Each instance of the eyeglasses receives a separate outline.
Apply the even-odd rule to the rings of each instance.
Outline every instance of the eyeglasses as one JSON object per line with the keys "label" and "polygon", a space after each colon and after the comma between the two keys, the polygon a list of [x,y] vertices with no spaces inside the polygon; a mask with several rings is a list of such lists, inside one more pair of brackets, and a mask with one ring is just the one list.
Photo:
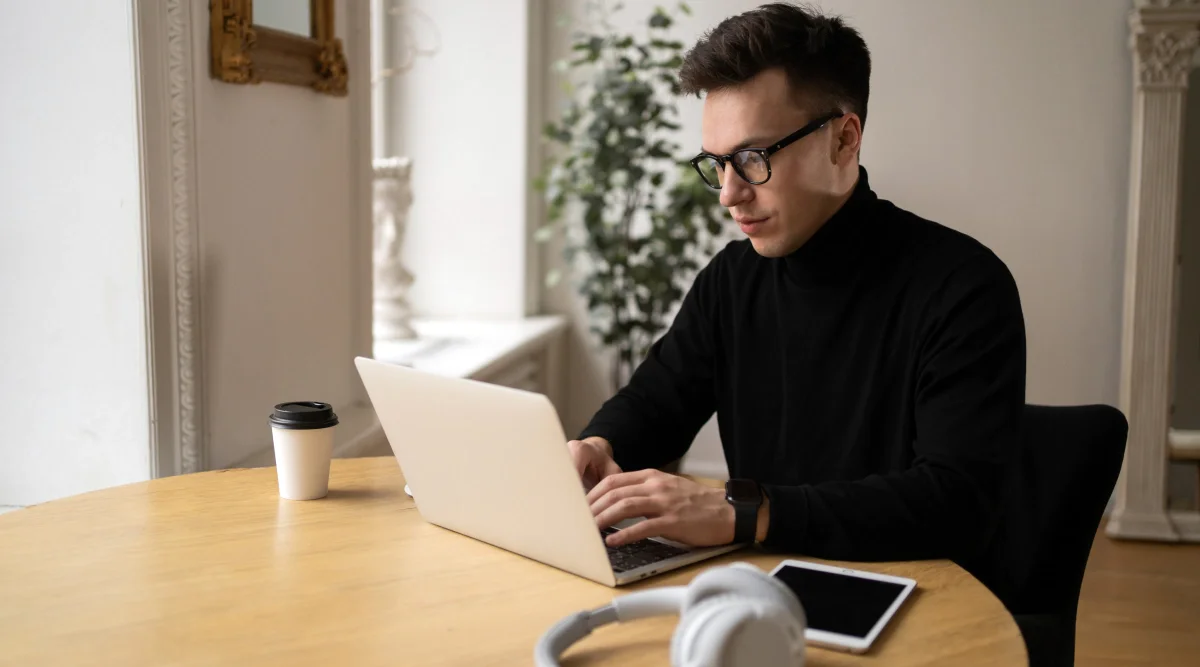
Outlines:
{"label": "eyeglasses", "polygon": [[749,184],[759,185],[768,181],[771,175],[769,156],[796,141],[816,131],[832,120],[843,116],[845,112],[837,111],[818,118],[767,148],[744,148],[727,155],[716,155],[703,152],[691,160],[691,164],[709,187],[718,190],[722,188],[726,163],[731,163],[736,173]]}

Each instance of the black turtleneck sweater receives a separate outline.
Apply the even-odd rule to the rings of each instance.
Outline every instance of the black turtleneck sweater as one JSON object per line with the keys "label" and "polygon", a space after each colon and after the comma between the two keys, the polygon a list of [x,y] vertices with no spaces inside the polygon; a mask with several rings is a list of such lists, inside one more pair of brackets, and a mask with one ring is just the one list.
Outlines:
{"label": "black turtleneck sweater", "polygon": [[783,258],[762,258],[746,240],[729,243],[699,272],[669,330],[659,339],[625,386],[599,410],[580,437],[602,436],[612,444],[615,460],[625,471],[663,466],[683,456],[700,429],[715,411],[730,477],[757,480],[770,502],[767,548],[835,559],[872,560],[969,557],[983,546],[998,516],[1002,479],[1016,458],[1018,424],[1025,397],[1026,353],[1024,323],[1017,287],[1005,264],[985,246],[963,234],[900,209],[872,193],[863,168],[849,201],[798,250]]}

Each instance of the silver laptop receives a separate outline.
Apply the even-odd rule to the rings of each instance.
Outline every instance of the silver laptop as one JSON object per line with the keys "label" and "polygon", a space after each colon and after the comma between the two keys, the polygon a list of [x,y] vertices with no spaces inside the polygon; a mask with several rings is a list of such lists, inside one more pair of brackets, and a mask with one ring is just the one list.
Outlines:
{"label": "silver laptop", "polygon": [[732,551],[738,546],[693,548],[664,539],[650,539],[612,549],[606,546],[586,500],[586,493],[566,446],[567,439],[552,403],[544,395],[471,380],[453,378],[360,357],[354,361],[422,518],[434,524],[608,586],[619,586]]}

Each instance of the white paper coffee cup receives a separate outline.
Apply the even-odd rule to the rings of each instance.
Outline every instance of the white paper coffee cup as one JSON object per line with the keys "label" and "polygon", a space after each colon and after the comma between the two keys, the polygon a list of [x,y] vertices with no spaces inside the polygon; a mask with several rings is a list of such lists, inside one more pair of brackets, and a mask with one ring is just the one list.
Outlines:
{"label": "white paper coffee cup", "polygon": [[317,402],[291,402],[277,405],[269,419],[272,429],[279,493],[281,497],[292,500],[311,500],[325,497],[328,493],[328,485],[334,433],[338,418],[329,404]]}

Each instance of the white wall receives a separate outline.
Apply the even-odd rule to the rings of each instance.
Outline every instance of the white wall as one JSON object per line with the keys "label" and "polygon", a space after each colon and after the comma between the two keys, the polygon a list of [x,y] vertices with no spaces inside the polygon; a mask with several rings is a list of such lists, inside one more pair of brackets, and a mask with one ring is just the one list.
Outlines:
{"label": "white wall", "polygon": [[[1128,0],[1011,0],[1004,2],[933,0],[823,0],[817,5],[842,16],[862,33],[873,55],[872,89],[862,157],[875,190],[898,205],[972,235],[992,248],[1011,268],[1021,290],[1028,332],[1028,401],[1050,403],[1116,402],[1119,377],[1120,324],[1129,143],[1131,64],[1126,44]],[[605,397],[604,366],[590,350],[579,299],[566,286],[546,293],[545,304],[551,311],[576,314],[577,322],[569,356],[571,400],[567,418],[569,433],[581,427]],[[761,4],[744,0],[698,0],[690,3],[694,15],[676,26],[676,35],[689,45],[725,17]],[[725,468],[712,423],[700,436],[685,466],[707,474]],[[681,102],[684,146],[698,144],[701,102],[693,98]],[[639,29],[657,2],[651,0],[627,0],[615,24]],[[547,35],[548,60],[563,56],[565,36],[559,31]],[[553,74],[547,73],[546,91],[558,91]],[[544,258],[548,265],[562,265],[557,253]],[[559,100],[552,96],[544,101],[550,114]],[[577,13],[582,0],[562,4]]]}
{"label": "white wall", "polygon": [[132,9],[128,1],[62,0],[50,11],[41,3],[7,3],[0,27],[0,100],[0,398],[5,426],[0,432],[0,504],[25,505],[108,486],[146,479],[150,476],[150,430],[144,263],[142,245]]}
{"label": "white wall", "polygon": [[402,258],[417,279],[410,291],[410,302],[418,315],[453,317],[519,317],[526,314],[527,204],[531,184],[526,165],[528,156],[529,0],[411,0],[384,4],[409,11],[395,21],[393,51],[384,56],[388,64],[399,62],[404,22],[412,26],[418,49],[438,46],[435,55],[417,58],[411,69],[387,83],[391,117],[382,119],[393,130],[377,141],[377,150],[389,155],[406,155],[413,159],[412,185],[413,199]]}
{"label": "white wall", "polygon": [[[351,97],[330,97],[302,87],[269,83],[241,85],[223,83],[208,76],[207,44],[209,27],[207,3],[196,2],[192,14],[195,61],[196,149],[197,153],[205,410],[210,468],[226,467],[271,445],[267,418],[274,403],[293,400],[330,401],[340,413],[364,398],[352,361],[356,354],[370,355],[370,192],[361,181],[358,160],[369,161],[369,107],[357,122],[352,105],[357,88],[370,85],[367,59],[349,62]],[[338,2],[334,25],[351,60],[369,37],[366,7],[348,13],[346,2]]]}

